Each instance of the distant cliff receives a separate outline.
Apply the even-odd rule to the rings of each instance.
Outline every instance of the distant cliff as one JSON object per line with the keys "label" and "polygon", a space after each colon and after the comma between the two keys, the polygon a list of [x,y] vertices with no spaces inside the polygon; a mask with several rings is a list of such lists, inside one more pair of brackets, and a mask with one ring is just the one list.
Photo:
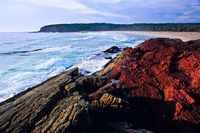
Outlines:
{"label": "distant cliff", "polygon": [[172,23],[154,24],[132,24],[119,24],[101,23],[90,23],[86,24],[80,23],[76,23],[74,24],[62,24],[48,25],[41,28],[39,32],[70,32],[89,31],[173,31],[184,32],[182,31],[189,32],[189,31],[191,32],[195,31],[196,32],[200,32],[200,23]]}

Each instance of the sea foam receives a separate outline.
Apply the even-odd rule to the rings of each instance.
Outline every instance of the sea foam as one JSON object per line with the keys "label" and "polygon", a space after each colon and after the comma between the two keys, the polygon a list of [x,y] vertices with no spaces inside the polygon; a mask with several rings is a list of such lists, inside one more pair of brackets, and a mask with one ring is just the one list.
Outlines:
{"label": "sea foam", "polygon": [[93,73],[102,69],[109,60],[104,57],[110,56],[114,57],[117,54],[108,54],[101,52],[113,46],[118,46],[122,48],[127,46],[131,47],[135,47],[139,43],[151,37],[134,35],[132,34],[126,34],[110,32],[85,32],[83,33],[0,33],[0,58],[1,62],[0,67],[0,101],[7,99],[20,92],[28,88],[40,83],[49,78],[56,75],[61,73],[68,69],[74,67],[78,67],[83,74],[88,75]]}

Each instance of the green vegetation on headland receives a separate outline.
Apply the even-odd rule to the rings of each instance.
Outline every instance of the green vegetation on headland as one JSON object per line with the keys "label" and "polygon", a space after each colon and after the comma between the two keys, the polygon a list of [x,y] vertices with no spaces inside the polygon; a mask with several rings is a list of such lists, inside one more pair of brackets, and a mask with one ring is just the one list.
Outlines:
{"label": "green vegetation on headland", "polygon": [[169,23],[151,24],[144,23],[132,24],[120,24],[102,23],[87,23],[89,24],[83,23],[76,23],[72,24],[62,24],[48,25],[41,28],[39,32],[71,32],[90,31],[168,31],[187,32],[200,32],[200,23]]}

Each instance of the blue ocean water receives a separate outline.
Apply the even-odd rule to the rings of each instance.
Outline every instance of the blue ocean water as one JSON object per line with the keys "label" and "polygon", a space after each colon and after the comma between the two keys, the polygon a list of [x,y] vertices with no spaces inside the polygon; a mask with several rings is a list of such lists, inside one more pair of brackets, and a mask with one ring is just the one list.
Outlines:
{"label": "blue ocean water", "polygon": [[110,32],[86,32],[84,33],[0,33],[0,101],[7,99],[20,92],[43,81],[64,71],[75,66],[79,67],[83,74],[89,74],[101,69],[105,63],[109,61],[104,58],[106,55],[102,51],[106,50],[112,46],[118,46],[122,48],[127,46],[129,47],[133,47],[147,39],[151,38],[153,37],[130,34]]}

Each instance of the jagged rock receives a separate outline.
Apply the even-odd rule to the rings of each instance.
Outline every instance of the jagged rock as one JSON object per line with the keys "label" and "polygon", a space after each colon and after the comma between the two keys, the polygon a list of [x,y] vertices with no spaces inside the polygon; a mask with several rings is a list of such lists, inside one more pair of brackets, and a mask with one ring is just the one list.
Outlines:
{"label": "jagged rock", "polygon": [[46,117],[48,118],[48,116],[54,108],[56,105],[58,101],[62,100],[65,96],[66,94],[64,90],[64,85],[68,83],[70,83],[75,80],[75,78],[79,77],[80,75],[77,68],[73,69],[65,72],[59,75],[49,79],[41,84],[27,90],[27,91],[23,92],[12,98],[2,103],[1,102],[0,111],[0,132],[16,132],[14,133],[23,132],[30,132],[34,130],[35,126],[35,124]]}
{"label": "jagged rock", "polygon": [[69,93],[67,94],[71,94],[73,92],[77,91],[78,87],[77,89],[77,83],[75,82],[68,84],[65,86],[65,90]]}
{"label": "jagged rock", "polygon": [[106,77],[102,76],[97,76],[91,75],[93,76],[83,76],[76,79],[76,81],[75,81],[80,90],[84,91],[88,93],[91,93],[95,91],[99,88],[105,85],[108,81]]}
{"label": "jagged rock", "polygon": [[124,47],[123,50],[124,52],[127,48],[128,49],[132,47]]}
{"label": "jagged rock", "polygon": [[104,58],[106,59],[112,59],[112,57],[111,56],[107,56],[107,57]]}
{"label": "jagged rock", "polygon": [[88,95],[91,100],[96,100],[102,97],[103,94],[106,93],[112,92],[116,90],[116,84],[112,83],[110,83],[102,87],[96,91]]}
{"label": "jagged rock", "polygon": [[33,131],[31,131],[36,133],[40,132],[56,132],[77,133],[75,132],[83,133],[87,133],[91,132],[92,127],[90,118],[88,114],[88,111],[90,107],[90,104],[83,99],[81,95],[80,96],[78,92],[74,92],[73,95],[70,95],[64,98],[57,103],[57,104],[49,114],[50,115],[46,116],[37,123],[36,122],[35,127]]}
{"label": "jagged rock", "polygon": [[122,107],[122,99],[120,98],[118,98],[110,94],[106,93],[104,94],[103,95],[99,100],[96,100],[92,101],[91,106],[94,108],[98,108],[96,107],[100,108],[98,107],[102,108],[109,107],[117,108]]}
{"label": "jagged rock", "polygon": [[[109,80],[114,79],[119,81],[118,85],[128,94],[130,94],[129,104],[130,103],[134,114],[136,114],[135,121],[140,127],[144,127],[148,129],[152,129],[158,132],[199,132],[200,130],[200,82],[200,40],[185,42],[175,39],[151,39],[141,44],[135,49],[128,48],[123,52],[121,53],[101,71],[97,74],[101,76],[106,76]],[[142,118],[145,121],[141,121]],[[173,129],[176,128],[176,131]]]}
{"label": "jagged rock", "polygon": [[112,46],[112,47],[104,51],[106,53],[116,53],[121,51],[121,49],[116,46]]}
{"label": "jagged rock", "polygon": [[122,104],[122,99],[121,98],[117,98],[110,94],[106,93],[100,98],[99,102],[100,100],[100,106],[104,107],[109,106],[117,106],[121,104]]}
{"label": "jagged rock", "polygon": [[65,88],[65,89],[68,93],[69,94],[70,94],[76,91],[82,91],[80,92],[90,93],[95,91],[99,88],[106,84],[107,83],[107,79],[105,77],[101,76],[97,76],[91,75],[93,76],[82,76],[78,77],[75,81],[71,83],[66,85]]}

